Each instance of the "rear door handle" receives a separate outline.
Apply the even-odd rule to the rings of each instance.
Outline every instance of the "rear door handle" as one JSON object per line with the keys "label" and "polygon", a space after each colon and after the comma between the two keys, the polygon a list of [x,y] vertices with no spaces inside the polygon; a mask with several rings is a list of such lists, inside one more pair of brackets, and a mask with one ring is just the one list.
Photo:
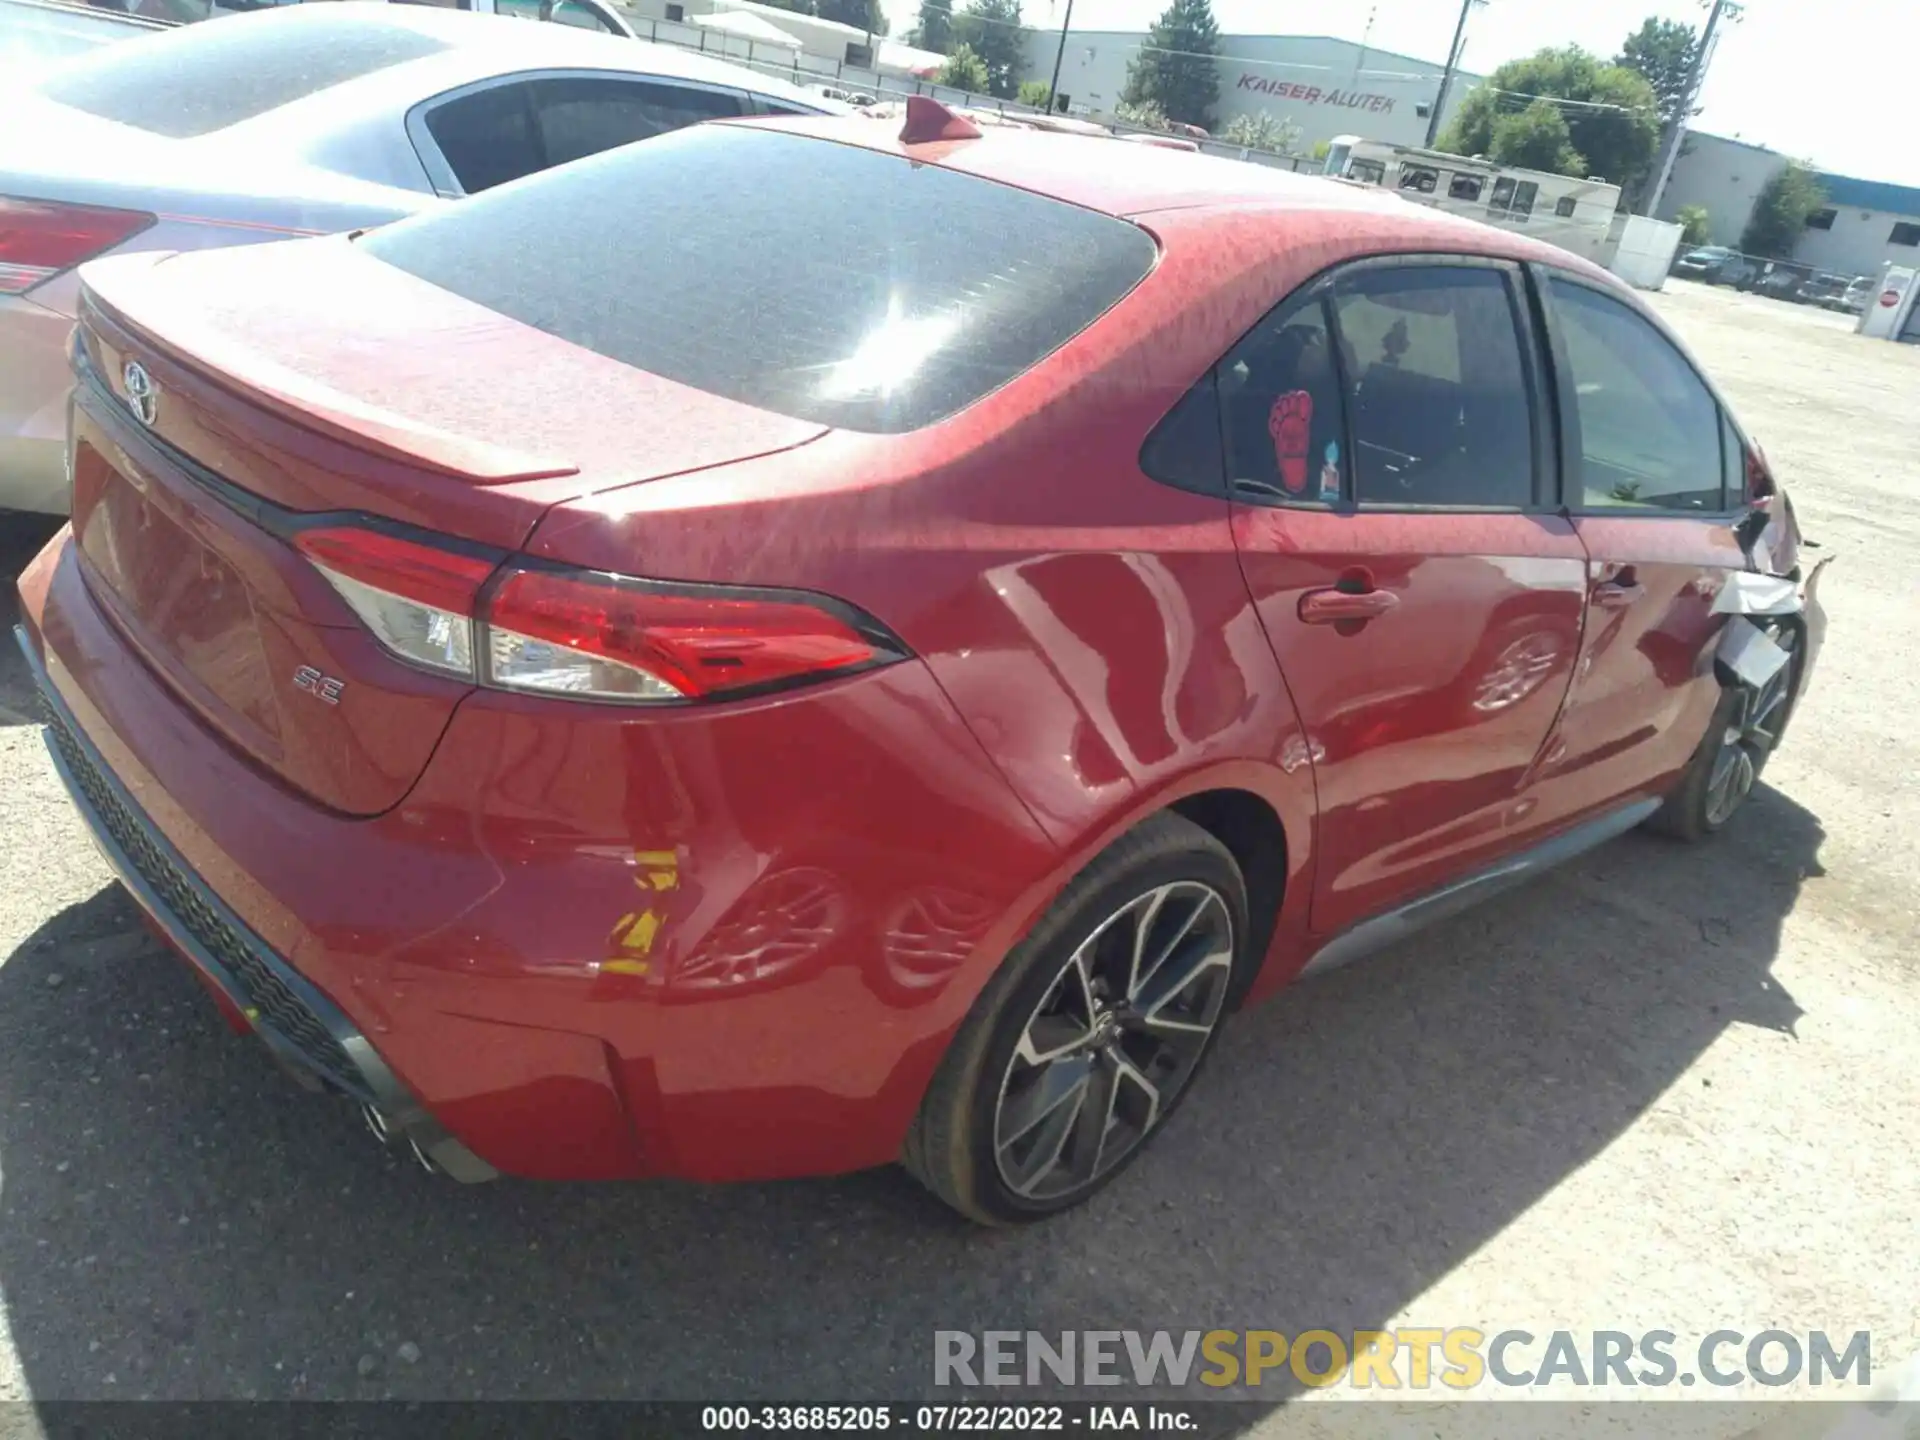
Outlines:
{"label": "rear door handle", "polygon": [[1298,615],[1303,622],[1311,624],[1325,624],[1343,621],[1366,621],[1385,614],[1397,607],[1399,600],[1395,592],[1379,589],[1353,591],[1330,587],[1304,592],[1298,603]]}
{"label": "rear door handle", "polygon": [[1614,581],[1595,586],[1592,592],[1593,603],[1602,608],[1613,610],[1628,608],[1645,594],[1645,586],[1632,582],[1623,583]]}

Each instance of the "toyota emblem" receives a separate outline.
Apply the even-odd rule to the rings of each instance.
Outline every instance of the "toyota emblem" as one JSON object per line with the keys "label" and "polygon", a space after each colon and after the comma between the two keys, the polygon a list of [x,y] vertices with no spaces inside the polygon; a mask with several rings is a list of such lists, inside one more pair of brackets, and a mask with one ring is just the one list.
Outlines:
{"label": "toyota emblem", "polygon": [[147,371],[137,361],[128,361],[124,367],[123,378],[127,401],[130,407],[143,424],[150,427],[154,425],[157,417],[157,391]]}

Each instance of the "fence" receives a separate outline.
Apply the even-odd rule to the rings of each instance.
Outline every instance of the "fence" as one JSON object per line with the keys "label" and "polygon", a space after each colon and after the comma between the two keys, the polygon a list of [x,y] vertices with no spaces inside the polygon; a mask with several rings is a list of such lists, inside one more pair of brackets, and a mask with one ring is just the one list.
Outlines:
{"label": "fence", "polygon": [[1852,314],[1862,313],[1870,297],[1875,277],[1827,271],[1804,262],[1752,255],[1721,246],[1697,247],[1681,245],[1670,271],[1676,278],[1732,288],[1742,291]]}
{"label": "fence", "polygon": [[[903,100],[912,95],[925,95],[952,106],[998,113],[1012,119],[1047,114],[1043,109],[907,76],[895,75],[687,23],[641,17],[623,8],[624,17],[642,39],[708,54],[802,86],[827,85],[853,93],[870,94],[877,100]],[[1317,170],[1320,162],[1309,157],[1265,152],[1215,139],[1194,141],[1203,153],[1294,171]],[[1098,122],[1121,134],[1154,134],[1151,130],[1104,118]]]}

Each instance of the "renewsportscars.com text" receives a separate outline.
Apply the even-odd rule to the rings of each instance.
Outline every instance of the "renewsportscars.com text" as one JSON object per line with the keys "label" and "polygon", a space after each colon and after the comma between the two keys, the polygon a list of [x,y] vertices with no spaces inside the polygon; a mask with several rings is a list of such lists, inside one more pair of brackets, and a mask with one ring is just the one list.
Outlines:
{"label": "renewsportscars.com text", "polygon": [[1277,1331],[935,1331],[934,1383],[941,1386],[1284,1386],[1468,1390],[1483,1386],[1582,1389],[1600,1388],[1735,1387],[1745,1384],[1868,1387],[1872,1375],[1870,1335],[1860,1330],[1836,1340],[1824,1332],[1718,1330],[1691,1341],[1665,1330],[1577,1332],[1405,1327],[1384,1331],[1307,1330],[1291,1336]]}

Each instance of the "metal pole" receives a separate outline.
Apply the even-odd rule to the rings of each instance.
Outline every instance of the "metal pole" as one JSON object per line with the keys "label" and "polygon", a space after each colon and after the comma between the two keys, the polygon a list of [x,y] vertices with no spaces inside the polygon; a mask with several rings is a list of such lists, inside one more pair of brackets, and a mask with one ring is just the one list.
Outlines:
{"label": "metal pole", "polygon": [[1442,115],[1458,61],[1468,17],[1475,0],[1462,0],[1461,10],[1438,92],[1429,117],[1424,143],[1427,148],[1434,147]]}
{"label": "metal pole", "polygon": [[1073,0],[1067,0],[1067,4],[1060,35],[1060,39],[1048,93],[1047,106],[1048,113],[1054,113],[1058,110],[1057,99],[1057,88],[1064,57],[1064,52],[1073,11]]}
{"label": "metal pole", "polygon": [[1716,28],[1727,0],[1714,0],[1690,68],[1684,94],[1684,102],[1673,121],[1655,183],[1650,189],[1641,214],[1654,218],[1674,168],[1704,75]]}

